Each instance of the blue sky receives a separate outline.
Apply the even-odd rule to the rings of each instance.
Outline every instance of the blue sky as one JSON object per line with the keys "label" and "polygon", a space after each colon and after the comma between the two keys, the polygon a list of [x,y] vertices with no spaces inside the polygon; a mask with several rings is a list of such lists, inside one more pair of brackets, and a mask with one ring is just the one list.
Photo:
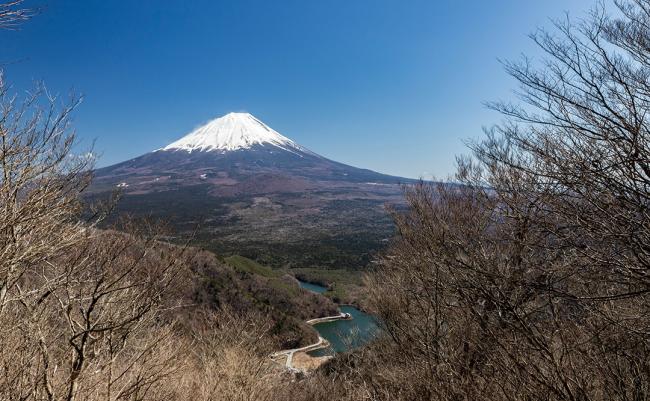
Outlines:
{"label": "blue sky", "polygon": [[527,34],[566,12],[578,18],[595,3],[590,0],[491,0],[407,0],[285,0],[281,1],[151,0],[127,1],[103,0],[28,0],[28,4],[42,6],[43,12],[16,32],[0,32],[5,78],[18,92],[29,88],[33,80],[43,80],[53,92],[66,93],[73,89],[85,97],[75,116],[75,127],[84,144],[95,142],[95,150],[101,153],[100,166],[122,161],[160,147],[176,139],[207,120],[232,111],[248,111],[278,131],[320,154],[344,163],[405,177],[435,176],[442,179],[454,170],[454,155],[465,152],[463,140],[482,136],[481,128],[499,122],[500,116],[484,108],[483,101],[512,98],[513,81],[503,72],[498,60],[538,54]]}

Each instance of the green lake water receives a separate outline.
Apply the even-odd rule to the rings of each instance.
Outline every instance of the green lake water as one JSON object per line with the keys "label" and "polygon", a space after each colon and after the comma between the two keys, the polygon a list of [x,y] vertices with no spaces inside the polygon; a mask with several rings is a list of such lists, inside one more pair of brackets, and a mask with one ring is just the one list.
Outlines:
{"label": "green lake water", "polygon": [[[330,347],[309,352],[308,355],[317,356],[330,355],[334,353],[344,352],[363,345],[375,337],[379,330],[376,319],[371,315],[361,311],[353,306],[340,306],[341,312],[348,313],[352,316],[352,320],[339,320],[331,322],[320,323],[313,326],[321,336],[329,341]],[[327,290],[325,287],[300,281],[301,287],[317,293],[322,293]]]}

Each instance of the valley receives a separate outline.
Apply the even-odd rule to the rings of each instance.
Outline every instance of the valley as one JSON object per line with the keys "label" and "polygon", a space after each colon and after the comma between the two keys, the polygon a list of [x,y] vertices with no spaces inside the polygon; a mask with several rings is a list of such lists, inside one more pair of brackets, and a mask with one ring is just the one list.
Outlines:
{"label": "valley", "polygon": [[[3,50],[0,67],[0,401],[650,401],[650,4],[650,0],[590,0],[530,2],[380,1],[329,2],[209,1],[156,2],[0,0],[0,33]],[[442,181],[401,177],[447,177]],[[277,130],[247,111],[258,113]]]}
{"label": "valley", "polygon": [[[118,194],[113,213],[102,225],[109,228],[124,216],[164,225],[167,233],[163,240],[180,245],[188,241],[193,248],[213,261],[197,271],[198,277],[194,298],[211,307],[221,309],[225,305],[236,310],[255,310],[268,315],[273,324],[269,332],[280,349],[289,349],[275,356],[287,355],[289,366],[295,352],[300,366],[313,368],[326,361],[333,353],[345,351],[369,340],[376,327],[368,315],[351,305],[362,307],[365,295],[362,277],[372,259],[387,246],[394,233],[393,221],[386,207],[403,208],[402,185],[413,181],[341,164],[322,157],[276,132],[248,113],[230,113],[204,125],[165,147],[124,162],[96,170],[85,199],[90,204]],[[356,319],[317,323],[313,319],[337,315],[342,310]],[[324,337],[323,345],[314,342]]]}

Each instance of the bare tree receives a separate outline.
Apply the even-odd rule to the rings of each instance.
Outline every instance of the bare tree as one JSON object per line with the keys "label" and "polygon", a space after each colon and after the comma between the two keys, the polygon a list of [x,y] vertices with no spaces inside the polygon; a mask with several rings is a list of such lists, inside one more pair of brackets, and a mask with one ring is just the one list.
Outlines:
{"label": "bare tree", "polygon": [[0,394],[4,399],[71,400],[92,397],[99,399],[145,399],[148,388],[181,365],[166,364],[161,350],[164,344],[169,353],[166,358],[175,358],[183,347],[172,347],[174,318],[164,317],[164,311],[177,306],[171,296],[178,279],[184,274],[183,247],[171,247],[158,244],[156,231],[123,226],[124,233],[96,230],[95,225],[101,215],[89,221],[82,219],[83,202],[82,193],[90,181],[93,158],[90,153],[75,154],[75,136],[70,127],[70,114],[80,102],[76,97],[64,104],[40,87],[23,99],[10,94],[4,82],[0,80],[0,336],[2,343],[0,354]]}
{"label": "bare tree", "polygon": [[[423,185],[407,190],[409,212],[395,215],[400,235],[370,282],[372,303],[384,321],[391,340],[382,347],[383,362],[393,368],[385,381],[369,378],[380,389],[403,387],[404,399],[552,399],[556,400],[647,399],[650,393],[650,315],[649,250],[650,238],[649,191],[650,139],[647,121],[650,67],[648,54],[650,2],[643,0],[617,2],[621,16],[612,19],[599,7],[581,24],[558,20],[553,32],[539,31],[531,37],[548,57],[538,65],[529,60],[506,64],[507,71],[521,84],[519,93],[524,104],[494,103],[489,105],[507,116],[507,122],[488,131],[486,140],[471,145],[474,158],[460,158],[456,185]],[[393,373],[408,371],[407,378]]]}
{"label": "bare tree", "polygon": [[35,11],[34,9],[21,7],[25,0],[13,0],[0,3],[0,29],[8,29],[10,30],[18,28],[22,23],[29,19],[34,15]]}
{"label": "bare tree", "polygon": [[0,316],[8,303],[19,299],[25,293],[17,284],[28,270],[50,258],[56,258],[81,240],[84,235],[83,225],[77,218],[80,210],[79,195],[89,182],[89,169],[93,163],[91,157],[75,156],[71,151],[74,141],[74,133],[70,131],[69,122],[70,114],[79,103],[79,99],[73,99],[59,111],[56,98],[48,97],[43,87],[39,88],[22,101],[9,93],[4,81],[0,81],[0,250]]}

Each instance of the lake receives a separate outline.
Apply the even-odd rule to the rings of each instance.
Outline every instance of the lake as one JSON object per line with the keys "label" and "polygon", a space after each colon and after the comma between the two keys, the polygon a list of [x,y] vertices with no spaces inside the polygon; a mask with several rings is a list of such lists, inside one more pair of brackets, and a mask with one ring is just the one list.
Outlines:
{"label": "lake", "polygon": [[299,280],[300,285],[301,287],[313,292],[321,294],[328,290],[327,289],[327,288],[323,286],[302,281]]}
{"label": "lake", "polygon": [[[308,352],[309,355],[316,356],[330,355],[333,353],[344,352],[358,347],[363,345],[375,337],[378,331],[377,321],[373,316],[361,311],[354,306],[340,306],[341,312],[348,313],[352,316],[352,320],[339,320],[331,322],[320,323],[313,326],[323,338],[329,341],[330,347],[324,349],[320,349]],[[321,293],[326,292],[327,288],[307,282],[299,281],[301,287],[317,293]]]}

